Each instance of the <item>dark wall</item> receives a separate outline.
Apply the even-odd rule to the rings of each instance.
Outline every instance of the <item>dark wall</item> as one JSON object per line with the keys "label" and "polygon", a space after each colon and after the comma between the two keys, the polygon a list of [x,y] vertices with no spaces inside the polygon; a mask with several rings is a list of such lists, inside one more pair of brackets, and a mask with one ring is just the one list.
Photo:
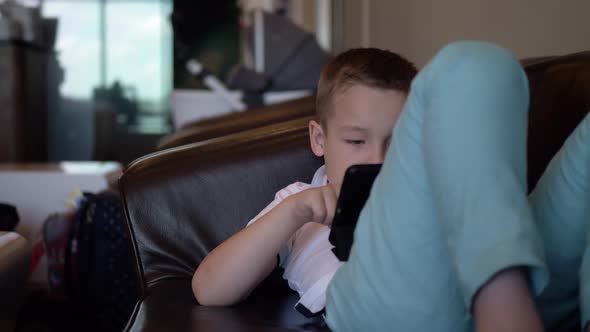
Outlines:
{"label": "dark wall", "polygon": [[239,60],[239,11],[236,0],[199,1],[189,0],[175,0],[173,13],[171,18],[174,31],[174,88],[200,88],[199,82],[190,77],[185,68],[185,64],[188,58],[194,57],[198,60],[210,71],[223,80],[229,71]]}

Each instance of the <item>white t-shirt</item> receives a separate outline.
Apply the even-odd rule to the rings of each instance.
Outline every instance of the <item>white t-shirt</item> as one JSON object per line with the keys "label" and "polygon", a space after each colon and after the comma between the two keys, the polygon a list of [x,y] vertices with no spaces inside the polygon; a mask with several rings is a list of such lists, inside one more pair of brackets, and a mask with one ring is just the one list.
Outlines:
{"label": "white t-shirt", "polygon": [[[310,313],[317,313],[325,307],[325,293],[328,285],[336,271],[344,263],[339,261],[332,251],[333,246],[328,239],[331,227],[313,222],[308,222],[296,231],[282,248],[279,253],[280,261],[280,266],[284,268],[283,278],[287,280],[290,287],[300,295],[299,304],[303,305]],[[321,166],[314,174],[311,184],[297,182],[290,185],[277,192],[274,200],[253,219],[248,224],[252,224],[289,196],[310,188],[322,186],[327,184],[325,166]]]}

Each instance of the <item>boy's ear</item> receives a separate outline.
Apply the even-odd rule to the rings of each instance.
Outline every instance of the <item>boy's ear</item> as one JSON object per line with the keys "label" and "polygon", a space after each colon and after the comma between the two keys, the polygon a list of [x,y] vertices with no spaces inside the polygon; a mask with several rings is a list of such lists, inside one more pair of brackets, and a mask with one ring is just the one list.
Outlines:
{"label": "boy's ear", "polygon": [[316,156],[321,157],[324,155],[324,151],[325,135],[324,131],[322,127],[317,121],[311,120],[309,123],[309,131],[311,150]]}

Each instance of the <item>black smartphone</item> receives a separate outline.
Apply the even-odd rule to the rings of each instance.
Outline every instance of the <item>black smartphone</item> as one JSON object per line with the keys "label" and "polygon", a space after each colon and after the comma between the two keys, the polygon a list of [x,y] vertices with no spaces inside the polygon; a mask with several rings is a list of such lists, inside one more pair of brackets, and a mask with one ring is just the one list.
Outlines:
{"label": "black smartphone", "polygon": [[338,199],[336,209],[329,236],[330,243],[335,246],[332,250],[339,260],[344,261],[348,259],[353,240],[353,235],[359,215],[369,196],[374,181],[381,168],[381,164],[365,164],[350,166],[346,171]]}

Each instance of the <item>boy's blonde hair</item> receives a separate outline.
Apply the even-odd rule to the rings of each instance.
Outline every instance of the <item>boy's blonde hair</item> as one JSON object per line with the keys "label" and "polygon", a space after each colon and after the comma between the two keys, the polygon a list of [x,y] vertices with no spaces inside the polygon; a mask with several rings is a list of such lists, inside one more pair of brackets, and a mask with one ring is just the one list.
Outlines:
{"label": "boy's blonde hair", "polygon": [[332,110],[332,99],[334,95],[354,85],[363,85],[368,87],[384,89],[395,90],[405,93],[409,93],[411,82],[417,73],[416,66],[398,54],[385,50],[374,48],[355,48],[344,52],[331,59],[324,67],[320,76],[316,99],[316,113],[319,123],[326,129],[325,123]]}

